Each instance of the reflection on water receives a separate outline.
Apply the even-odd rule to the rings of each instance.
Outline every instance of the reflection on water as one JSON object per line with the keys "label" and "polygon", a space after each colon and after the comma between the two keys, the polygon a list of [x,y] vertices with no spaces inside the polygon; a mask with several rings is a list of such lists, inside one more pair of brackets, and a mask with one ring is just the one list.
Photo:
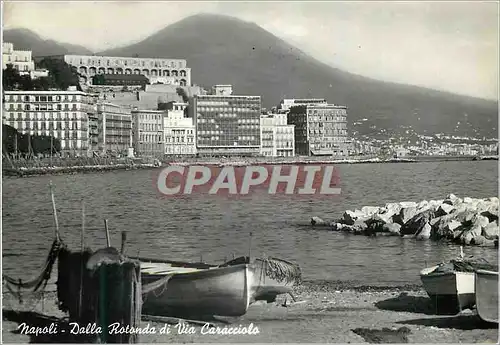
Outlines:
{"label": "reflection on water", "polygon": [[[419,282],[418,271],[426,265],[458,256],[459,247],[396,237],[364,237],[313,229],[307,226],[310,216],[319,216],[329,220],[341,217],[344,210],[358,208],[367,205],[382,205],[389,202],[444,198],[449,193],[473,197],[489,197],[497,194],[498,169],[496,161],[451,162],[339,165],[342,195],[326,198],[296,198],[283,195],[272,197],[262,193],[239,199],[200,195],[188,197],[160,198],[154,188],[155,171],[137,171],[3,180],[3,267],[6,273],[24,278],[37,272],[45,257],[52,241],[54,226],[48,184],[52,179],[55,189],[59,220],[63,239],[73,248],[80,248],[81,204],[85,200],[86,220],[86,243],[94,248],[106,244],[103,219],[108,219],[113,245],[120,247],[120,231],[128,231],[126,250],[129,254],[165,258],[219,262],[234,255],[269,255],[281,257],[299,262],[306,279],[335,280],[353,280],[366,284]],[[495,261],[498,253],[494,249],[471,247],[465,249],[466,255],[480,255]],[[250,231],[253,235],[250,248]]]}

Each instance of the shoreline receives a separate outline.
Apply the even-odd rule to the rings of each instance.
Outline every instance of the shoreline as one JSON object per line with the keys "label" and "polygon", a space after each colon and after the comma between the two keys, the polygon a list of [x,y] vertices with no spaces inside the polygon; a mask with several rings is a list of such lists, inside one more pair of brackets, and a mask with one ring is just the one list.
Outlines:
{"label": "shoreline", "polygon": [[[342,290],[341,282],[323,285],[305,283],[294,288],[294,295],[297,299],[297,303],[292,303],[284,296],[280,296],[275,303],[257,303],[250,306],[247,314],[237,318],[223,318],[217,317],[208,321],[221,329],[227,328],[250,327],[258,328],[259,333],[242,335],[202,334],[202,326],[193,325],[193,333],[179,333],[175,325],[171,325],[172,334],[139,334],[139,343],[169,343],[242,342],[265,343],[305,342],[358,343],[366,342],[377,343],[424,343],[453,342],[469,343],[496,342],[498,338],[498,324],[484,324],[472,310],[466,310],[457,315],[437,315],[430,299],[420,286],[394,286],[389,289],[358,291],[347,283]],[[68,326],[64,313],[58,310],[54,292],[33,308],[27,300],[23,307],[15,308],[20,304],[9,294],[4,294],[3,312],[4,316],[3,329],[3,341],[8,343],[47,342],[74,342],[82,339],[68,338],[68,334],[49,335],[24,335],[18,333],[17,328],[23,321],[30,325],[47,326],[54,322],[61,330]],[[144,329],[154,327],[157,331],[166,324],[142,320],[140,327]]]}
{"label": "shoreline", "polygon": [[231,159],[207,160],[200,158],[193,158],[174,160],[165,160],[161,166],[157,166],[153,164],[140,163],[132,164],[123,164],[123,163],[103,165],[80,165],[57,167],[8,168],[4,166],[2,170],[3,176],[10,177],[30,177],[48,175],[65,175],[85,173],[106,172],[127,170],[151,169],[160,168],[172,165],[179,165],[184,166],[196,164],[199,165],[210,165],[222,167],[227,166],[241,167],[259,164],[272,165],[276,165],[293,164],[298,165],[321,164],[373,164],[406,163],[441,162],[450,161],[471,161],[498,160],[498,156],[486,156],[482,157],[470,156],[415,156],[417,157],[380,159],[381,158],[355,159],[337,159],[313,158],[309,157],[302,159],[296,157],[271,159],[265,158],[239,159],[241,158]]}

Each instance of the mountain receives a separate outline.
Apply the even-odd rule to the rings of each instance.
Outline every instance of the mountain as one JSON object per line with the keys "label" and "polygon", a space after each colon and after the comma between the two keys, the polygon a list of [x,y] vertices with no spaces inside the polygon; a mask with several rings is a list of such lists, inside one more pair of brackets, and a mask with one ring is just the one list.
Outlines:
{"label": "mountain", "polygon": [[97,53],[99,55],[174,58],[186,59],[192,71],[192,82],[207,88],[215,84],[233,84],[234,94],[251,95],[261,95],[265,108],[277,105],[282,98],[303,98],[307,97],[324,98],[331,103],[347,105],[350,131],[373,136],[387,136],[404,133],[411,128],[419,134],[441,133],[479,137],[497,137],[497,124],[498,102],[469,97],[413,86],[382,82],[343,71],[319,62],[305,53],[254,24],[230,17],[210,14],[202,14],[186,18],[161,30],[138,43]]}
{"label": "mountain", "polygon": [[140,42],[127,46],[101,52],[100,55],[178,58],[186,59],[192,70],[193,83],[206,87],[216,84],[232,84],[236,94],[261,95],[264,106],[270,107],[278,104],[282,98],[303,98],[307,97],[326,98],[329,102],[348,106],[349,122],[352,130],[355,122],[364,119],[355,129],[364,134],[374,134],[382,128],[390,133],[407,131],[404,127],[411,127],[418,133],[441,133],[475,136],[497,137],[497,102],[468,97],[417,87],[383,82],[345,72],[322,63],[254,24],[230,17],[210,14],[202,14],[186,18],[163,29]]}
{"label": "mountain", "polygon": [[34,57],[53,55],[76,54],[80,54],[84,55],[93,54],[90,50],[82,46],[65,43],[60,43],[53,40],[45,40],[30,30],[26,29],[11,29],[3,31],[3,41],[15,44],[14,45],[14,49],[25,50],[32,50]]}

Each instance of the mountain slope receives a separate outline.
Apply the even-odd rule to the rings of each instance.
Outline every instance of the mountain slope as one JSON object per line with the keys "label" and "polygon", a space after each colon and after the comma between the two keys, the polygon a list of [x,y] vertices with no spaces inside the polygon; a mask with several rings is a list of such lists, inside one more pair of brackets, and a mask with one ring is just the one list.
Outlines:
{"label": "mountain slope", "polygon": [[375,134],[381,128],[403,132],[402,126],[411,126],[419,133],[440,133],[496,137],[497,115],[497,102],[478,99],[417,87],[382,82],[351,74],[325,65],[254,24],[224,16],[203,14],[189,17],[171,25],[136,44],[102,52],[98,55],[151,57],[184,58],[192,69],[193,82],[206,87],[216,84],[232,84],[236,94],[262,95],[264,106],[275,106],[284,97],[309,97],[326,98],[330,103],[348,105],[350,124],[364,118],[369,119],[360,125],[359,132],[366,134]]}
{"label": "mountain slope", "polygon": [[15,44],[14,45],[14,49],[25,50],[32,50],[34,57],[53,55],[74,54],[93,54],[90,50],[82,46],[65,43],[60,43],[53,40],[45,40],[30,30],[26,29],[11,29],[9,30],[4,30],[3,35],[3,41]]}

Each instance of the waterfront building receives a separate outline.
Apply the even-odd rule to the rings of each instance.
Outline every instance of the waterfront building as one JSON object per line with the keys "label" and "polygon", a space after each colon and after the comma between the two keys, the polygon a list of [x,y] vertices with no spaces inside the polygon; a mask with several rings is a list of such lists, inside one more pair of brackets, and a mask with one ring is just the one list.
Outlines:
{"label": "waterfront building", "polygon": [[218,84],[220,85],[215,85],[212,87],[212,91],[211,94],[214,95],[232,95],[233,91],[232,89],[232,85],[224,85]]}
{"label": "waterfront building", "polygon": [[322,103],[314,104],[310,104],[301,106],[293,106],[289,110],[287,123],[295,125],[295,149],[297,154],[310,156],[315,155],[347,156],[349,151],[347,128],[347,107]]}
{"label": "waterfront building", "polygon": [[35,65],[32,59],[32,51],[28,50],[15,50],[13,43],[3,42],[2,57],[2,69],[6,69],[7,65],[12,64],[14,69],[18,70],[21,75],[30,74],[30,72],[35,70]]}
{"label": "waterfront building", "polygon": [[89,118],[95,116],[96,109],[95,104],[95,97],[80,91],[70,90],[66,91],[4,91],[3,123],[11,126],[23,134],[52,136],[61,140],[61,150],[64,155],[74,155],[85,156],[89,154],[90,147],[89,124]]}
{"label": "waterfront building", "polygon": [[164,131],[165,155],[196,155],[195,126],[192,118],[185,117],[185,110],[188,105],[187,103],[175,102],[171,102],[167,111],[167,113],[164,117]]}
{"label": "waterfront building", "polygon": [[261,139],[261,153],[263,156],[282,157],[295,156],[294,129],[294,125],[287,125],[287,114],[268,114],[266,115],[261,115],[260,119]]}
{"label": "waterfront building", "polygon": [[287,112],[290,108],[294,106],[305,105],[327,104],[327,101],[324,99],[309,98],[307,99],[283,99],[280,103],[279,110],[281,110],[281,112]]}
{"label": "waterfront building", "polygon": [[153,110],[145,110],[134,108],[132,111],[132,127],[133,145],[136,156],[161,158],[164,154],[164,144],[163,119],[165,115],[165,111]]}
{"label": "waterfront building", "polygon": [[147,58],[131,57],[116,57],[104,56],[82,55],[64,55],[63,58],[66,63],[77,68],[78,72],[88,81],[94,76],[98,74],[131,74],[142,75],[153,78],[162,77],[167,78],[172,85],[180,85],[191,86],[191,69],[187,67],[186,60],[180,59]]}
{"label": "waterfront building", "polygon": [[132,147],[132,113],[130,107],[125,107],[110,103],[102,102],[98,102],[96,116],[91,116],[91,128],[90,133],[92,149],[100,152],[107,153],[126,154],[129,148]]}
{"label": "waterfront building", "polygon": [[190,110],[195,121],[196,135],[196,146],[199,155],[213,155],[256,156],[260,154],[260,130],[261,96],[211,95],[197,95],[191,99]]}

